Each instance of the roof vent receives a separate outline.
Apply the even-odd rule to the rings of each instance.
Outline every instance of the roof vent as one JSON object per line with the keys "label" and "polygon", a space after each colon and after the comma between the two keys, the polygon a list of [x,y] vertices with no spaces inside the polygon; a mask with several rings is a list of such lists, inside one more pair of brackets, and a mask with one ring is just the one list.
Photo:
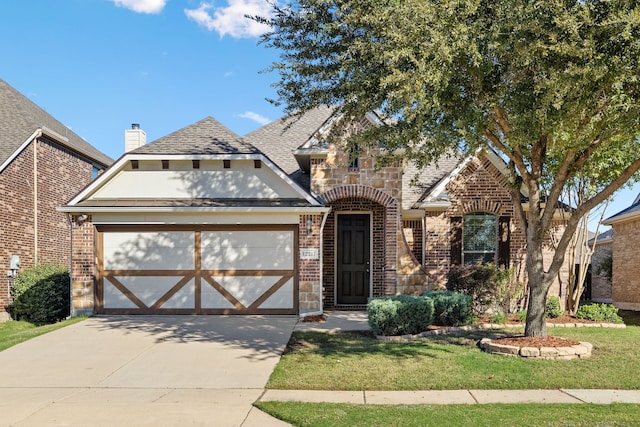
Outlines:
{"label": "roof vent", "polygon": [[125,152],[129,152],[138,148],[146,144],[146,133],[140,129],[140,125],[137,123],[133,123],[130,130],[125,130]]}

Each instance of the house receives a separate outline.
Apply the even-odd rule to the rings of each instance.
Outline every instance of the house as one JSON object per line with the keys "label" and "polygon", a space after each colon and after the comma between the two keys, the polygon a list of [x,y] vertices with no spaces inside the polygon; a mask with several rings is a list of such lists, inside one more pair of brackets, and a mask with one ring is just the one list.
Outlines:
{"label": "house", "polygon": [[88,184],[112,163],[112,159],[100,152],[0,78],[0,192],[2,196],[0,202],[0,265],[8,280],[0,280],[0,319],[8,320],[9,288],[12,277],[18,270],[39,263],[55,263],[69,265],[70,253],[70,227],[66,215],[57,211],[57,207],[66,202]]}
{"label": "house", "polygon": [[598,235],[596,241],[590,240],[588,245],[593,245],[593,253],[591,259],[591,287],[585,289],[585,298],[598,303],[612,303],[612,286],[611,279],[607,276],[607,272],[601,267],[612,260],[613,246],[613,229],[610,229]]}
{"label": "house", "polygon": [[[73,268],[74,313],[198,313],[317,314],[326,309],[364,309],[369,297],[417,292],[443,286],[450,266],[482,260],[512,266],[521,264],[526,240],[516,221],[507,186],[504,163],[495,153],[482,153],[468,158],[446,157],[426,170],[418,171],[413,165],[399,163],[377,168],[376,149],[365,149],[356,156],[324,138],[334,122],[330,108],[319,108],[290,123],[279,119],[241,138],[210,117],[125,153],[105,173],[58,210],[70,214],[74,232]],[[139,128],[126,131],[126,140],[142,141]],[[357,126],[372,126],[380,119],[370,113]],[[92,242],[84,237],[96,227],[95,252]],[[553,292],[563,293],[558,284]]]}
{"label": "house", "polygon": [[637,267],[640,261],[636,246],[640,238],[640,193],[631,206],[606,219],[603,224],[612,226],[613,232],[612,257],[613,261],[612,270],[612,299],[615,306],[624,310],[640,310],[640,279],[638,278]]}

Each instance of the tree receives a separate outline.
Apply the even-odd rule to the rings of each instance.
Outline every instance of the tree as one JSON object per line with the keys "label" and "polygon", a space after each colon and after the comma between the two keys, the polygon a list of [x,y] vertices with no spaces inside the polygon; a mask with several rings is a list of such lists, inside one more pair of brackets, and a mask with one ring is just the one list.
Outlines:
{"label": "tree", "polygon": [[[571,315],[575,315],[578,309],[585,285],[592,257],[598,240],[599,230],[611,199],[607,200],[597,207],[585,213],[579,220],[578,227],[571,238],[566,255],[568,259],[568,267],[567,288],[566,311]],[[594,186],[588,176],[583,175],[572,180],[565,186],[564,199],[571,206],[579,205],[593,195],[597,187],[597,181]],[[594,234],[594,238],[590,239],[588,226],[592,217],[598,217]]]}
{"label": "tree", "polygon": [[[349,144],[382,143],[387,149],[381,159],[412,158],[420,166],[433,162],[453,148],[471,153],[483,146],[495,150],[508,162],[512,182],[511,195],[517,218],[526,235],[526,270],[530,287],[525,336],[547,336],[544,315],[547,292],[561,266],[567,248],[582,215],[605,200],[640,170],[640,153],[637,140],[640,130],[640,10],[633,1],[557,0],[298,0],[284,7],[275,6],[272,18],[253,17],[273,29],[260,42],[281,52],[279,61],[269,69],[280,74],[274,101],[294,117],[321,105],[338,105],[342,124],[376,110],[387,120],[349,137]],[[600,191],[573,209],[552,261],[545,266],[541,249],[566,183],[580,173],[608,160],[605,153],[622,153],[613,159],[601,178]],[[521,202],[521,190],[527,197],[524,208]]]}

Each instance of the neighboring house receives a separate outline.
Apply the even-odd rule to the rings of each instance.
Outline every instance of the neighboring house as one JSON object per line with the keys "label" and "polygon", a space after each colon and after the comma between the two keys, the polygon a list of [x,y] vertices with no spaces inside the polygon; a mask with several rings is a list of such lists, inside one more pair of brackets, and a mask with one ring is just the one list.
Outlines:
{"label": "neighboring house", "polygon": [[640,310],[640,281],[638,273],[638,265],[640,265],[640,256],[636,246],[640,240],[640,193],[631,206],[605,220],[604,224],[612,226],[614,236],[612,254],[613,259],[612,278],[612,300],[616,307],[626,310]]}
{"label": "neighboring house", "polygon": [[[601,265],[611,259],[613,251],[613,229],[608,230],[599,234],[595,242],[594,251],[591,260],[591,287],[585,298],[600,303],[612,303],[612,285],[611,281],[607,276],[605,272],[601,271]],[[588,244],[593,245],[593,239]],[[589,288],[584,291],[587,292]]]}
{"label": "neighboring house", "polygon": [[[444,286],[449,266],[481,260],[521,267],[526,238],[514,219],[514,210],[508,193],[504,162],[492,152],[466,158],[446,157],[424,171],[402,163],[376,168],[376,150],[363,150],[358,157],[322,139],[333,123],[329,109],[316,109],[295,122],[275,121],[241,138],[210,117],[124,154],[111,168],[59,210],[70,213],[74,224],[74,295],[84,294],[85,301],[75,301],[74,313],[210,313],[313,314],[328,309],[364,309],[370,297],[418,292]],[[377,125],[379,119],[372,113],[359,122],[359,126]],[[91,242],[81,239],[96,226],[96,254]],[[126,130],[127,138],[144,142],[139,129]],[[98,263],[94,278],[93,261]],[[557,284],[553,292],[562,293]],[[563,226],[559,215],[556,225]]]}
{"label": "neighboring house", "polygon": [[69,266],[70,254],[70,226],[66,215],[57,211],[57,207],[66,202],[88,184],[113,161],[6,83],[0,79],[0,195],[0,268],[6,279],[0,281],[0,319],[8,320],[9,286],[12,281],[10,276],[24,268],[39,263],[57,263]]}

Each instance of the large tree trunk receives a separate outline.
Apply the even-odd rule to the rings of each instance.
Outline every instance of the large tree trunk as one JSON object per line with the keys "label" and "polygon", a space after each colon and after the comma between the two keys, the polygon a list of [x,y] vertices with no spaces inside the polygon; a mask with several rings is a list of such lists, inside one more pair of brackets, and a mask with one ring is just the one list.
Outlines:
{"label": "large tree trunk", "polygon": [[541,222],[534,213],[531,220],[528,223],[527,244],[526,255],[527,253],[526,267],[528,279],[529,293],[525,331],[525,336],[530,337],[547,337],[545,311],[546,307],[547,295],[551,282],[545,272],[543,254],[544,235],[545,235]]}

